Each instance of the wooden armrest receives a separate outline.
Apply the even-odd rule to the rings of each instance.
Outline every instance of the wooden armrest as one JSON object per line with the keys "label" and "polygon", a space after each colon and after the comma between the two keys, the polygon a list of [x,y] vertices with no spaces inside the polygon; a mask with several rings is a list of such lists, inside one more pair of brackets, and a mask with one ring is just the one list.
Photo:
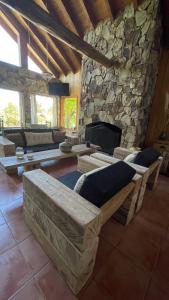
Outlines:
{"label": "wooden armrest", "polygon": [[35,202],[46,214],[64,234],[76,247],[82,251],[89,245],[91,240],[98,235],[100,230],[101,224],[101,212],[98,208],[76,193],[68,188],[60,182],[41,170],[35,170],[33,171],[24,173],[23,178],[24,197],[27,196]]}
{"label": "wooden armrest", "polygon": [[6,138],[2,136],[0,136],[0,156],[11,156],[15,155],[15,144]]}

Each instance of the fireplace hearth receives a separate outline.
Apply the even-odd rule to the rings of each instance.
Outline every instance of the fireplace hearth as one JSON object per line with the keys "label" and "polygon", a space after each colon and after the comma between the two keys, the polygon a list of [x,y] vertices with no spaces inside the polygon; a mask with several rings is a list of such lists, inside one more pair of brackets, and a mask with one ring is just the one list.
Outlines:
{"label": "fireplace hearth", "polygon": [[89,142],[100,146],[101,147],[101,151],[112,155],[114,151],[114,148],[120,146],[122,131],[120,128],[112,124],[104,122],[98,121],[99,122],[94,122],[86,125],[85,132],[85,140]]}

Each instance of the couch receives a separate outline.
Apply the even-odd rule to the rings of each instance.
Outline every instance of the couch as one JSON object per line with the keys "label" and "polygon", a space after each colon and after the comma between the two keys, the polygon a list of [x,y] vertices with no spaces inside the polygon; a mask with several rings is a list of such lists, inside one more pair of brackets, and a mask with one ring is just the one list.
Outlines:
{"label": "couch", "polygon": [[[65,132],[61,131],[58,129],[32,129],[16,128],[14,129],[5,129],[4,132],[4,138],[10,141],[10,146],[11,148],[11,143],[12,141],[15,145],[16,146],[12,148],[13,153],[12,154],[10,150],[10,155],[15,155],[15,148],[18,147],[23,147],[25,154],[28,150],[32,150],[34,152],[44,151],[47,150],[58,149],[59,147],[59,143],[64,141],[65,137]],[[40,134],[47,133],[52,133],[52,142],[45,144],[44,143],[28,146],[26,138],[25,133],[31,133],[29,132],[34,133]],[[4,154],[4,156],[8,156],[5,153]]]}

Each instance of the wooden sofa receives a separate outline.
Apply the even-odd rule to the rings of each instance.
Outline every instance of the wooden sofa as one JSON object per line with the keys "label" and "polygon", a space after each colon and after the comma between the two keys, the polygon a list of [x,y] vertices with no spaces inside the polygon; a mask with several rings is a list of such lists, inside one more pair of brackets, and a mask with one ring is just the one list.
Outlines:
{"label": "wooden sofa", "polygon": [[[146,188],[147,184],[153,190],[156,186],[163,158],[159,156],[159,159],[154,162],[149,168],[143,167],[139,165],[132,163],[127,162],[130,166],[134,168],[138,174],[142,176],[142,179],[141,188],[139,192],[135,210],[136,214],[141,208],[143,204],[144,195]],[[113,164],[119,161],[120,159],[121,158],[114,157],[100,153],[95,153],[90,156],[90,157],[86,156],[79,158],[78,163],[78,167],[81,172],[86,172],[95,168],[97,168],[104,165]],[[129,150],[124,149],[123,156],[121,156],[121,151],[120,153],[120,157],[124,158],[131,153]]]}
{"label": "wooden sofa", "polygon": [[26,222],[31,229],[46,252],[62,275],[69,286],[76,295],[79,292],[93,272],[99,239],[99,233],[103,224],[117,211],[122,204],[128,206],[128,202],[135,204],[141,184],[141,176],[135,175],[133,180],[100,208],[98,208],[64,185],[41,170],[36,170],[24,173],[23,177],[24,199],[24,210]]}

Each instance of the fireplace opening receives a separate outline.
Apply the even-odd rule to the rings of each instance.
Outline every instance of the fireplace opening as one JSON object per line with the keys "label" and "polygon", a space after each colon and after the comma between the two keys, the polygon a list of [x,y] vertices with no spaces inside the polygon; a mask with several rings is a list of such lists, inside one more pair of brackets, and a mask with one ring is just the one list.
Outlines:
{"label": "fireplace opening", "polygon": [[112,155],[114,151],[114,148],[120,146],[121,140],[122,130],[118,127],[112,124],[104,122],[98,121],[99,122],[94,122],[86,125],[85,132],[85,140],[93,144],[99,145],[101,147],[101,151]]}

